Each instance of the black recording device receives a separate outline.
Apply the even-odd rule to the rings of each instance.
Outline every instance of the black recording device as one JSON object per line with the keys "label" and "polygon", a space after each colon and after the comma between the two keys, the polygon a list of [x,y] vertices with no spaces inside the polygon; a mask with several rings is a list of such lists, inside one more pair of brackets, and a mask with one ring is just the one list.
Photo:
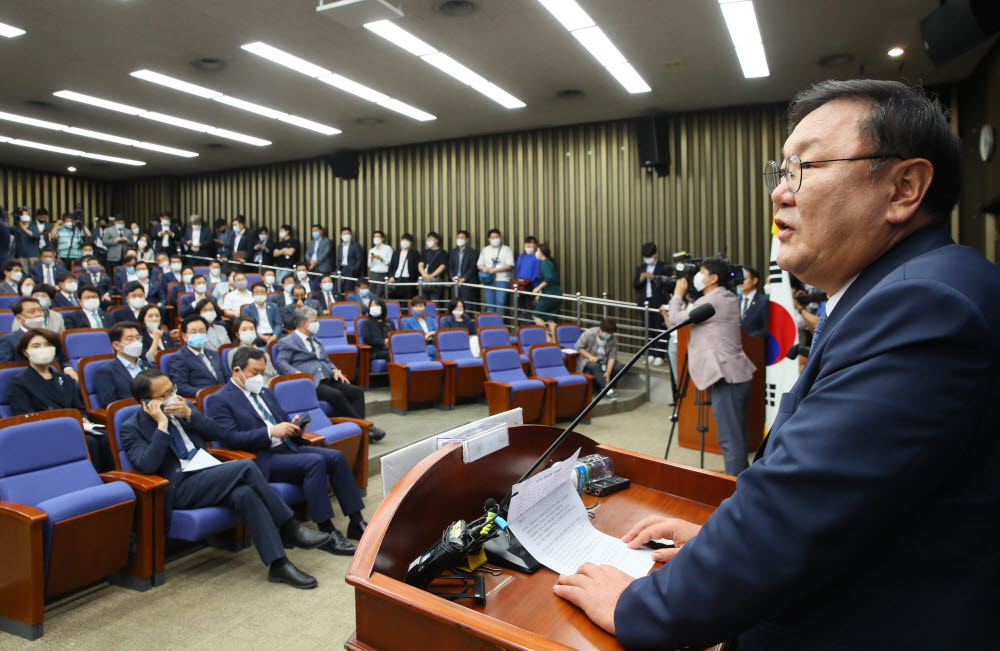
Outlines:
{"label": "black recording device", "polygon": [[810,310],[814,312],[818,309],[818,305],[823,302],[828,300],[828,294],[819,288],[813,288],[806,291],[799,292],[794,295],[795,300],[804,307],[813,306],[817,306]]}
{"label": "black recording device", "polygon": [[596,480],[588,484],[584,490],[587,494],[600,497],[606,496],[625,489],[630,486],[630,479],[617,476],[613,476],[605,479]]}
{"label": "black recording device", "polygon": [[[411,562],[405,578],[405,583],[424,588],[447,568],[454,567],[479,554],[484,549],[491,562],[508,568],[531,573],[541,566],[523,547],[507,526],[506,519],[513,492],[509,491],[499,503],[492,498],[486,501],[484,516],[468,524],[461,520],[455,521],[445,529],[440,540]],[[541,467],[583,419],[650,348],[678,329],[706,321],[715,315],[715,308],[710,302],[690,309],[687,319],[652,338],[617,372],[597,395],[515,483],[523,482]],[[613,477],[609,480],[613,492],[625,488]]]}

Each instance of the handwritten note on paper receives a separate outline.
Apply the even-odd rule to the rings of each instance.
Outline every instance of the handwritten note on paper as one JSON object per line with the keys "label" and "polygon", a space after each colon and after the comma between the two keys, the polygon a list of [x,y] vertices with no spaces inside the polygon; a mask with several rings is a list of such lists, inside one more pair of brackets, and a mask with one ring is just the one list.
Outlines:
{"label": "handwritten note on paper", "polygon": [[650,550],[630,550],[620,539],[603,533],[594,528],[581,499],[569,481],[571,471],[579,454],[579,449],[572,457],[514,486],[515,494],[511,501],[508,520],[511,529],[528,552],[543,565],[561,574],[574,574],[582,563],[589,562],[600,565],[611,565],[636,578],[646,575],[653,565]]}

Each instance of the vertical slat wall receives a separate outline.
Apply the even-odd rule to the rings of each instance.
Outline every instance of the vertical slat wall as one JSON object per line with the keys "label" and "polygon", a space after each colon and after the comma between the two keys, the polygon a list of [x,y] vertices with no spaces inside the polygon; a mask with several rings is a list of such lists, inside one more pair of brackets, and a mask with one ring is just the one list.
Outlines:
{"label": "vertical slat wall", "polygon": [[176,179],[125,183],[116,190],[115,211],[143,221],[153,209],[168,208],[183,219],[193,211],[210,220],[246,214],[252,226],[290,223],[300,238],[307,236],[312,222],[322,223],[335,239],[345,223],[367,244],[375,227],[385,231],[394,247],[404,232],[412,233],[421,249],[426,232],[439,231],[450,248],[458,228],[469,229],[477,246],[484,245],[488,228],[497,226],[518,252],[522,237],[529,233],[550,244],[559,263],[564,291],[632,300],[631,275],[639,260],[640,243],[653,239],[665,258],[680,248],[700,256],[725,251],[734,262],[748,262],[763,270],[769,245],[770,205],[760,178],[764,163],[778,154],[785,136],[784,106],[770,105],[673,115],[669,120],[672,163],[670,176],[660,177],[639,168],[635,132],[629,120],[398,147],[362,153],[358,181],[337,180],[325,160],[315,159]]}
{"label": "vertical slat wall", "polygon": [[129,221],[136,221],[145,228],[150,225],[150,218],[153,214],[164,210],[169,211],[178,218],[177,206],[179,179],[171,177],[158,177],[133,181],[124,181],[116,183],[114,187],[114,214],[123,216]]}
{"label": "vertical slat wall", "polygon": [[110,183],[82,178],[70,175],[55,174],[37,171],[12,169],[0,167],[0,205],[9,210],[15,207],[27,205],[33,209],[46,208],[51,215],[59,216],[64,213],[73,211],[78,205],[82,207],[88,219],[107,213],[110,208],[112,192]]}

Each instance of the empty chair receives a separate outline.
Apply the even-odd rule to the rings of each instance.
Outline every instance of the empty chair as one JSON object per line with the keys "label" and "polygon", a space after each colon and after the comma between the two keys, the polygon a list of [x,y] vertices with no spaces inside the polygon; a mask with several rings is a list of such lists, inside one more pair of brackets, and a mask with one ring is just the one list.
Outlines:
{"label": "empty chair", "polygon": [[206,266],[194,266],[193,269],[194,274],[199,275],[205,276],[207,278],[210,274],[210,267]]}
{"label": "empty chair", "polygon": [[[556,420],[573,418],[588,405],[592,397],[592,376],[580,373],[571,373],[567,368],[558,344],[536,344],[529,349],[529,357],[531,361],[532,375],[540,379],[547,384],[550,392],[554,392],[554,416]],[[585,422],[589,422],[589,415]]]}
{"label": "empty chair", "polygon": [[115,359],[115,354],[84,357],[80,359],[78,370],[81,391],[83,395],[83,399],[88,415],[92,421],[102,424],[106,422],[106,405],[102,404],[99,398],[94,380],[95,374],[102,366]]}
{"label": "empty chair", "polygon": [[13,311],[9,309],[4,310],[0,310],[0,334],[5,334],[11,332],[14,319]]}
{"label": "empty chair", "polygon": [[331,362],[344,373],[348,380],[353,383],[355,379],[358,362],[358,348],[348,341],[344,318],[337,316],[319,317],[320,329],[314,336],[321,341]]}
{"label": "empty chair", "polygon": [[28,362],[9,362],[5,363],[0,363],[0,418],[6,418],[14,415],[9,403],[8,392],[8,385],[11,378],[16,375],[24,371],[28,366]]}
{"label": "empty chair", "polygon": [[576,343],[581,334],[581,328],[576,324],[561,324],[556,326],[555,332],[556,336],[556,342],[562,349],[569,350],[575,350]]}
{"label": "empty chair", "polygon": [[518,345],[522,353],[527,355],[532,345],[547,343],[546,332],[544,327],[532,325],[533,326],[522,326],[518,328]]}
{"label": "empty chair", "polygon": [[173,355],[177,353],[177,350],[168,350],[161,350],[156,356],[157,367],[163,372],[169,374],[169,362]]}
{"label": "empty chair", "polygon": [[529,378],[522,368],[518,351],[511,346],[486,350],[483,357],[486,374],[485,391],[491,415],[520,407],[523,412],[524,423],[554,424],[553,408],[549,390],[544,382],[538,379]]}
{"label": "empty chair", "polygon": [[106,482],[95,470],[89,459],[81,418],[73,409],[0,420],[0,524],[3,534],[3,551],[0,560],[3,597],[0,601],[0,629],[34,640],[43,635],[44,597],[76,589],[95,582],[123,568],[129,560],[129,545],[136,500],[130,485],[109,477]]}
{"label": "empty chair", "polygon": [[17,294],[0,294],[0,309],[6,310],[10,310],[15,302],[21,298],[21,296]]}
{"label": "empty chair", "polygon": [[[476,316],[476,327],[478,331],[484,328],[501,327],[506,331],[506,326],[502,315],[497,313],[482,313]],[[516,345],[518,341],[517,337],[508,333],[508,337],[506,345]]]}
{"label": "empty chair", "polygon": [[[485,351],[491,348],[506,347],[511,345],[506,327],[486,327],[479,330],[479,336],[480,350]],[[523,369],[526,373],[530,371],[530,364],[528,356],[518,351],[519,357]]]}
{"label": "empty chair", "polygon": [[461,328],[455,328],[436,331],[436,343],[439,359],[454,375],[455,396],[465,398],[482,396],[484,392],[485,371],[482,358],[475,357],[472,352],[468,332]]}
{"label": "empty chair", "polygon": [[423,331],[392,331],[389,336],[390,360],[388,366],[391,396],[391,409],[397,413],[406,413],[410,402],[437,402],[440,407],[450,410],[454,405],[454,395],[453,374],[444,374],[444,365],[440,362],[431,360],[427,350]]}
{"label": "empty chair", "polygon": [[261,275],[256,273],[248,273],[244,274],[247,281],[247,286],[250,287],[255,283],[259,282],[263,282],[263,279]]}
{"label": "empty chair", "polygon": [[400,329],[401,311],[401,307],[399,301],[385,301],[386,313],[386,317],[392,321],[396,329]]}
{"label": "empty chair", "polygon": [[361,305],[353,302],[335,302],[330,307],[330,316],[334,316],[342,318],[346,327],[346,333],[349,338],[354,338],[355,334],[355,322],[356,318],[362,316]]}
{"label": "empty chair", "polygon": [[80,358],[91,356],[113,354],[110,340],[106,329],[81,329],[65,330],[61,335],[61,342],[66,358],[75,371]]}

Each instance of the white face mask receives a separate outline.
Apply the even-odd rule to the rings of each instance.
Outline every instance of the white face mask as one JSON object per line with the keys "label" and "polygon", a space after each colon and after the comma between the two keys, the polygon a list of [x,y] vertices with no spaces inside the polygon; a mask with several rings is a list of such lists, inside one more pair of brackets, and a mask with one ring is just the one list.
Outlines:
{"label": "white face mask", "polygon": [[44,327],[45,321],[45,316],[37,316],[39,317],[28,318],[24,319],[23,324],[25,330],[41,328]]}
{"label": "white face mask", "polygon": [[535,252],[534,257],[540,261],[544,259],[544,257],[543,255],[540,251],[536,253]]}
{"label": "white face mask", "polygon": [[656,259],[654,258],[643,258],[643,263],[647,265],[650,265],[655,263]]}
{"label": "white face mask", "polygon": [[297,271],[296,273],[296,277],[301,281],[306,279],[308,275],[309,274],[305,271]]}
{"label": "white face mask", "polygon": [[706,288],[705,276],[700,271],[696,273],[693,279],[693,284],[694,288],[698,291],[702,291]]}
{"label": "white face mask", "polygon": [[41,296],[36,298],[39,303],[40,307],[44,310],[50,309],[52,302],[47,296]]}
{"label": "white face mask", "polygon": [[404,240],[400,242],[400,248],[404,250],[409,249],[411,245],[410,241]]}
{"label": "white face mask", "polygon": [[219,277],[221,272],[221,268],[211,268],[210,271],[210,275],[213,277]]}
{"label": "white face mask", "polygon": [[457,238],[456,240],[456,244],[458,247],[462,247],[466,245],[466,240],[463,238]]}
{"label": "white face mask", "polygon": [[137,236],[138,235],[140,234],[140,229],[137,227],[133,227],[131,230],[132,233]]}
{"label": "white face mask", "polygon": [[152,333],[158,330],[160,326],[160,321],[146,321],[145,324],[148,332]]}
{"label": "white face mask", "polygon": [[263,375],[257,375],[253,377],[247,378],[244,372],[244,386],[247,391],[253,394],[259,394],[263,388],[264,380]]}
{"label": "white face mask", "polygon": [[141,341],[136,341],[123,345],[123,353],[130,357],[139,357],[141,354],[143,345]]}
{"label": "white face mask", "polygon": [[457,319],[463,316],[465,311],[461,309],[457,309],[452,311],[453,317],[454,315]]}
{"label": "white face mask", "polygon": [[380,246],[382,243],[382,238],[378,237],[374,237],[372,241],[375,246]]}
{"label": "white face mask", "polygon": [[372,306],[370,309],[369,314],[374,317],[379,318],[382,314],[382,308],[379,306]]}
{"label": "white face mask", "polygon": [[78,288],[78,283],[71,281],[66,283],[65,284],[65,291],[68,293],[75,293]]}
{"label": "white face mask", "polygon": [[128,301],[129,306],[134,310],[140,310],[148,304],[145,298],[129,298]]}
{"label": "white face mask", "polygon": [[524,249],[525,254],[530,255],[534,255],[535,251],[535,247],[531,246],[525,246]]}
{"label": "white face mask", "polygon": [[170,266],[172,272],[176,273],[181,271],[183,267],[181,263],[171,263]]}
{"label": "white face mask", "polygon": [[165,271],[167,271],[170,267],[170,263],[165,261],[160,263],[159,262],[159,267]]}
{"label": "white face mask", "polygon": [[148,279],[149,275],[149,274],[148,270],[139,270],[136,275],[140,280],[144,280]]}
{"label": "white face mask", "polygon": [[28,223],[32,220],[31,219],[30,215],[26,215],[22,214],[19,220],[23,223]]}
{"label": "white face mask", "polygon": [[198,284],[194,286],[194,291],[198,294],[204,294],[207,288],[206,284],[202,284]]}
{"label": "white face mask", "polygon": [[258,305],[262,305],[266,302],[267,298],[267,296],[258,294],[253,296],[254,303]]}
{"label": "white face mask", "polygon": [[147,247],[147,242],[143,241],[139,241],[137,244],[139,250],[145,250]]}
{"label": "white face mask", "polygon": [[201,314],[202,318],[203,318],[210,324],[214,323],[217,319],[217,315],[215,311],[207,312]]}
{"label": "white face mask", "polygon": [[30,348],[25,351],[31,364],[38,366],[44,366],[49,364],[55,359],[55,348],[52,346],[46,346],[38,348]]}
{"label": "white face mask", "polygon": [[34,285],[26,285],[22,286],[21,293],[23,297],[31,297],[34,292]]}
{"label": "white face mask", "polygon": [[320,325],[318,321],[308,322],[307,328],[310,333],[314,335],[317,334],[320,328]]}
{"label": "white face mask", "polygon": [[238,335],[240,342],[246,345],[249,345],[254,343],[257,337],[256,332],[254,331],[245,330],[239,332]]}
{"label": "white face mask", "polygon": [[321,290],[324,292],[331,292],[333,288],[333,286],[332,282],[325,282],[321,284]]}
{"label": "white face mask", "polygon": [[428,249],[433,249],[436,244],[437,243],[433,240],[426,240],[425,244]]}
{"label": "white face mask", "polygon": [[91,312],[95,312],[99,309],[100,305],[100,299],[96,298],[89,298],[82,301],[82,306],[85,311]]}
{"label": "white face mask", "polygon": [[15,283],[19,283],[23,278],[23,273],[19,271],[11,272],[10,276],[11,280]]}
{"label": "white face mask", "polygon": [[268,284],[274,284],[275,282],[275,276],[265,276],[265,283]]}
{"label": "white face mask", "polygon": [[284,239],[287,238],[287,233],[284,231],[279,231],[279,237],[280,239]]}
{"label": "white face mask", "polygon": [[343,234],[341,237],[343,243],[348,243],[351,241],[352,237],[350,234]]}
{"label": "white face mask", "polygon": [[491,238],[489,241],[490,245],[494,247],[499,247],[501,244],[501,239],[499,238]]}
{"label": "white face mask", "polygon": [[289,294],[291,294],[294,288],[294,284],[287,284],[289,285],[285,285],[283,289],[284,293]]}
{"label": "white face mask", "polygon": [[187,273],[189,274],[185,274],[182,276],[182,280],[185,284],[189,284],[191,283],[193,278],[193,274]]}

